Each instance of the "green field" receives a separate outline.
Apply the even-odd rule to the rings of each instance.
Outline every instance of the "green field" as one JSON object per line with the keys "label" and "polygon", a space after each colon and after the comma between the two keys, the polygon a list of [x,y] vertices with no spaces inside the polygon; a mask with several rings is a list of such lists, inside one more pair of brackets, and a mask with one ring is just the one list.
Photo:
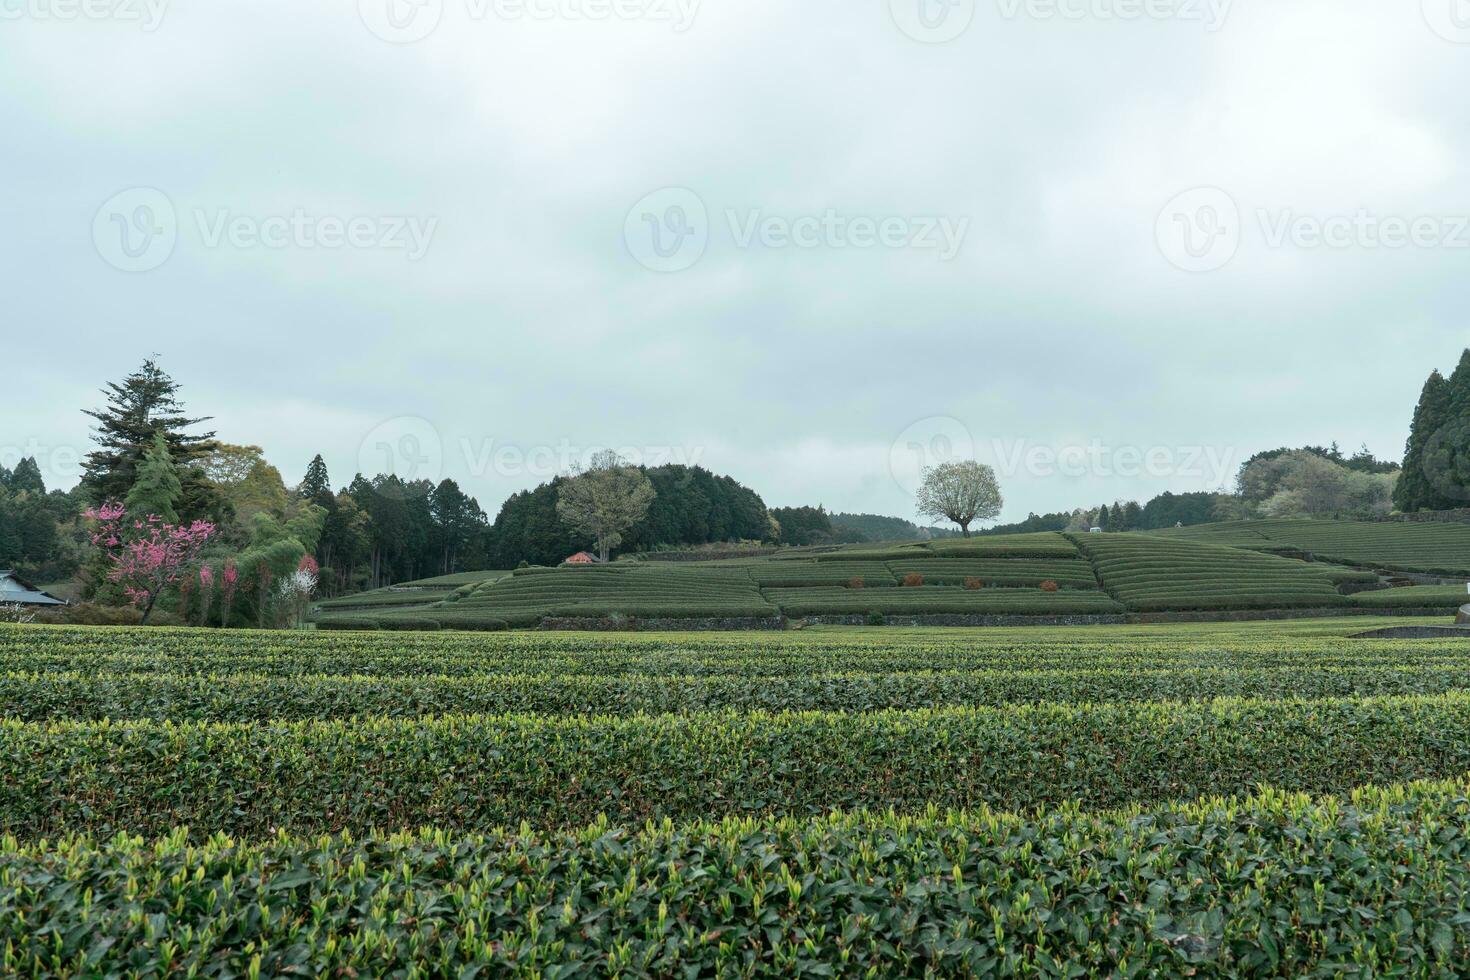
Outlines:
{"label": "green field", "polygon": [[880,617],[1036,617],[1259,613],[1306,614],[1453,610],[1470,596],[1453,584],[1387,589],[1404,571],[1454,578],[1457,568],[1470,569],[1470,525],[1317,521],[1250,521],[1141,533],[1105,534],[1021,534],[900,544],[798,549],[768,557],[681,563],[625,561],[587,568],[529,568],[506,572],[466,573],[323,602],[316,616],[322,626],[356,629],[493,629],[535,627],[548,617],[596,621],[681,620],[773,622],[779,618],[877,622]]}
{"label": "green field", "polygon": [[[1444,974],[1470,958],[1470,885],[1470,643],[1347,639],[1349,633],[1407,620],[1363,617],[1282,623],[929,630],[828,628],[762,633],[344,633],[0,626],[0,947],[7,975],[84,975],[282,975],[457,975],[475,965],[488,974],[760,975],[1051,974],[1068,967],[1106,975]],[[706,573],[712,603],[755,586],[725,570]],[[560,572],[516,575],[529,587]],[[903,597],[921,588],[871,589]]]}

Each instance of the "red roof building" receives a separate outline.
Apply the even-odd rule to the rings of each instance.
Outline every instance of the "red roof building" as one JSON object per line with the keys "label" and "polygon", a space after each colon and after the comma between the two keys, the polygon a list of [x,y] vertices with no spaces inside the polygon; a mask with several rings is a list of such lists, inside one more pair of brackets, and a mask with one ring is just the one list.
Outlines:
{"label": "red roof building", "polygon": [[595,556],[586,551],[582,551],[575,554],[566,559],[564,564],[573,565],[597,564],[600,561]]}

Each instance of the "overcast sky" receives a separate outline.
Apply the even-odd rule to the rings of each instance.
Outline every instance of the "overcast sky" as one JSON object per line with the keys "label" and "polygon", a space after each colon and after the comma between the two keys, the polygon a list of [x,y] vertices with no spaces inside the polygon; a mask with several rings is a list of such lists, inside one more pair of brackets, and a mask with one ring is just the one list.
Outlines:
{"label": "overcast sky", "polygon": [[1005,517],[1219,485],[1250,452],[1286,444],[1341,442],[1398,458],[1424,376],[1452,366],[1470,339],[1470,3],[1458,0],[754,0],[256,0],[0,0],[0,276],[4,276],[2,461],[35,453],[53,486],[72,484],[100,387],[155,353],[226,440],[259,444],[293,483],[318,451],[340,485],[360,467],[459,480],[489,511],[590,448],[619,446],[649,461],[694,461],[742,480],[770,502],[913,516],[911,489],[918,466],[958,452],[996,464],[1007,498]]}

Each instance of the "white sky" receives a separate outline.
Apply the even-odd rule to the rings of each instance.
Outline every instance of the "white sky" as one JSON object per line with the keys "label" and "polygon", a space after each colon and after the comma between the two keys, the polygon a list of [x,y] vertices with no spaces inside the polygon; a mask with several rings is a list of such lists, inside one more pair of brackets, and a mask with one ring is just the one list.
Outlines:
{"label": "white sky", "polygon": [[[608,445],[697,462],[746,482],[770,502],[912,515],[913,468],[953,444],[999,466],[1008,521],[1035,512],[1214,486],[1256,449],[1335,440],[1398,457],[1422,380],[1470,344],[1470,101],[1470,2],[1448,0],[862,0],[370,0],[218,2],[0,0],[0,271],[6,399],[0,462],[35,452],[53,486],[71,484],[99,387],[155,352],[225,439],[260,444],[292,482],[319,451],[337,484],[389,457],[404,474],[455,477],[490,511],[582,450]],[[360,242],[323,248],[357,218]],[[645,215],[662,227],[669,256],[657,254]],[[863,243],[888,221],[893,245]]]}

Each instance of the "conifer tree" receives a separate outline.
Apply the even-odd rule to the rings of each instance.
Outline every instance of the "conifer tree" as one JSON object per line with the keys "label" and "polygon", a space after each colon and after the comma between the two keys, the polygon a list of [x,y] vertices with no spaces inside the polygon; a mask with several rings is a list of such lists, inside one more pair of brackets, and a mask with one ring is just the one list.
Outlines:
{"label": "conifer tree", "polygon": [[146,450],[137,471],[137,476],[125,502],[128,512],[138,517],[155,516],[170,524],[176,524],[179,520],[177,506],[182,494],[182,487],[163,433],[157,432]]}
{"label": "conifer tree", "polygon": [[93,437],[99,448],[86,457],[82,485],[94,503],[125,499],[137,478],[139,466],[155,435],[162,434],[175,469],[193,481],[197,468],[190,465],[215,450],[214,433],[190,434],[184,431],[209,419],[187,417],[178,397],[179,385],[151,359],[119,383],[109,383],[104,390],[109,403],[102,409],[84,413],[97,421]]}

